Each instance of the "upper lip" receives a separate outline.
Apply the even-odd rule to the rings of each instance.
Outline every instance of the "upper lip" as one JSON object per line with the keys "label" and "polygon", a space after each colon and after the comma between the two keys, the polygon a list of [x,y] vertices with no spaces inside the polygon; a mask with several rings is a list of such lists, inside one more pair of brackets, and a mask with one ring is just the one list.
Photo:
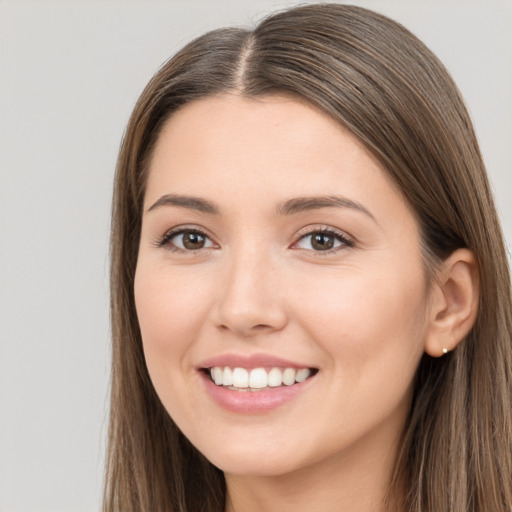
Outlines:
{"label": "upper lip", "polygon": [[249,369],[265,367],[274,367],[293,368],[297,369],[304,368],[313,368],[312,366],[288,360],[268,354],[253,354],[249,355],[231,354],[223,354],[205,360],[199,364],[199,368],[203,369],[207,368],[211,368],[216,366],[220,367],[225,366],[233,368],[237,367]]}

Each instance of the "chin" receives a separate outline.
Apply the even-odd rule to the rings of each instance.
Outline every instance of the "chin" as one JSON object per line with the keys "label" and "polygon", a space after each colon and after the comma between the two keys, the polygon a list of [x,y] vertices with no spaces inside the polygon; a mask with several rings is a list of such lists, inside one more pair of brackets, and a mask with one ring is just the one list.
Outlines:
{"label": "chin", "polygon": [[202,454],[214,465],[227,474],[261,477],[274,477],[288,474],[314,463],[311,456],[304,449],[304,442],[299,446],[285,446],[281,443],[276,442],[268,443],[258,443],[256,438],[255,442],[245,441],[241,443],[210,440],[207,446],[198,447]]}
{"label": "chin", "polygon": [[215,457],[209,459],[212,463],[226,474],[251,477],[276,477],[291,473],[299,468],[292,462],[283,463],[270,457],[265,454],[260,454],[249,457],[242,458],[238,455],[229,456],[229,454],[223,454],[217,458]]}

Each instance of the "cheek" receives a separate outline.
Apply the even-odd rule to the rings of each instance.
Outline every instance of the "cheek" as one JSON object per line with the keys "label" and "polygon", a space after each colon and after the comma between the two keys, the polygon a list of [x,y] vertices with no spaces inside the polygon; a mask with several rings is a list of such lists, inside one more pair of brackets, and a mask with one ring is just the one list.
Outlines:
{"label": "cheek", "polygon": [[190,423],[190,418],[194,413],[190,411],[190,390],[183,377],[192,375],[196,379],[194,367],[190,358],[191,352],[190,348],[207,313],[209,292],[199,280],[183,277],[183,273],[173,272],[169,267],[163,266],[140,265],[137,269],[134,286],[136,308],[142,339],[144,355],[149,375],[155,390],[165,408],[176,423],[184,427],[186,431],[193,429],[194,422]]}
{"label": "cheek", "polygon": [[207,312],[208,306],[208,292],[199,280],[185,278],[164,268],[162,269],[142,266],[137,268],[134,286],[135,302],[147,365],[153,381],[157,384],[157,378],[166,378],[172,374],[171,369],[175,369],[179,366],[183,370],[190,364],[186,359],[188,345],[195,337]]}
{"label": "cheek", "polygon": [[335,278],[331,275],[319,276],[313,281],[304,283],[296,297],[297,308],[299,312],[297,316],[303,327],[331,356],[333,365],[337,365],[346,374],[348,366],[352,372],[352,378],[356,378],[366,366],[373,365],[377,371],[377,365],[382,365],[382,370],[392,371],[390,364],[403,355],[410,364],[411,357],[414,361],[421,356],[426,329],[425,315],[426,289],[421,268],[416,272],[406,275],[397,268],[389,265],[386,273],[372,273],[349,269]]}
{"label": "cheek", "polygon": [[[348,271],[346,276],[337,280],[336,285],[332,284],[333,279],[319,280],[304,288],[297,301],[301,308],[299,315],[302,329],[322,348],[327,357],[325,377],[327,393],[317,404],[318,416],[328,416],[333,426],[327,444],[335,444],[341,439],[356,437],[359,433],[368,431],[398,411],[396,418],[399,423],[404,420],[408,407],[414,375],[423,351],[423,341],[426,327],[425,318],[425,286],[420,272],[417,276],[400,277],[399,273],[382,277]],[[304,293],[308,287],[310,294]]]}

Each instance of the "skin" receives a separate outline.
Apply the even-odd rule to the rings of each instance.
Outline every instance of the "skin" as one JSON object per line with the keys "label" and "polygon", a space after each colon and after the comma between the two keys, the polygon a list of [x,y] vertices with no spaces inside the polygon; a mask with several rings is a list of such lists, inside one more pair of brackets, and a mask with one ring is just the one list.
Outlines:
{"label": "skin", "polygon": [[[225,472],[228,491],[227,511],[380,511],[383,506],[402,429],[409,409],[414,372],[426,347],[435,355],[443,353],[436,323],[443,307],[445,324],[450,309],[443,293],[430,293],[422,264],[419,229],[411,209],[384,170],[358,140],[330,118],[305,102],[276,95],[252,101],[233,94],[204,99],[185,106],[166,123],[153,153],[147,185],[135,285],[135,298],[147,364],[153,384],[167,411],[190,441],[214,464]],[[198,366],[203,360],[226,353],[239,355],[270,354],[320,370],[296,398],[264,414],[239,414],[221,409],[207,394]],[[337,195],[361,206],[322,206],[283,215],[277,211],[282,204],[294,198]],[[200,230],[206,235],[204,248],[187,250],[179,235],[161,245],[164,234],[177,227]],[[199,197],[216,205],[217,214],[179,205],[155,204],[165,194]],[[350,241],[336,241],[333,252],[315,249],[308,234],[326,228]],[[463,276],[468,274],[455,260],[453,264]]]}

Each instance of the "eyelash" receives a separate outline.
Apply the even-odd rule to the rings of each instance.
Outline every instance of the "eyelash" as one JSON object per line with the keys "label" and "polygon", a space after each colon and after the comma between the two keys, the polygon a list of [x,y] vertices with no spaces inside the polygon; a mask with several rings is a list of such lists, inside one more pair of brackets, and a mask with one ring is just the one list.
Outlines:
{"label": "eyelash", "polygon": [[326,250],[309,250],[316,255],[321,256],[332,254],[337,252],[341,250],[353,247],[355,243],[353,239],[349,237],[344,233],[335,229],[326,227],[323,227],[310,230],[303,234],[299,236],[299,240],[292,245],[296,245],[303,240],[314,235],[319,234],[326,235],[332,237],[337,241],[340,242],[340,245]]}
{"label": "eyelash", "polygon": [[203,231],[199,229],[195,228],[180,227],[178,228],[172,229],[164,234],[162,238],[155,243],[156,247],[162,248],[164,247],[174,252],[185,252],[194,253],[202,249],[194,250],[190,250],[184,249],[177,247],[170,243],[172,239],[180,235],[188,233],[201,236],[206,239],[211,241],[211,237]]}
{"label": "eyelash", "polygon": [[[305,233],[299,235],[298,240],[292,244],[291,248],[307,238],[317,234],[327,235],[334,238],[341,245],[325,250],[303,249],[320,256],[332,254],[344,249],[354,247],[355,241],[349,237],[344,233],[331,228],[324,227],[309,230]],[[194,228],[179,227],[166,232],[161,239],[156,241],[155,244],[159,249],[164,247],[173,252],[183,252],[194,253],[204,249],[202,248],[194,250],[192,249],[189,250],[174,246],[171,242],[177,236],[188,233],[201,236],[213,243],[210,236],[200,229]]]}

